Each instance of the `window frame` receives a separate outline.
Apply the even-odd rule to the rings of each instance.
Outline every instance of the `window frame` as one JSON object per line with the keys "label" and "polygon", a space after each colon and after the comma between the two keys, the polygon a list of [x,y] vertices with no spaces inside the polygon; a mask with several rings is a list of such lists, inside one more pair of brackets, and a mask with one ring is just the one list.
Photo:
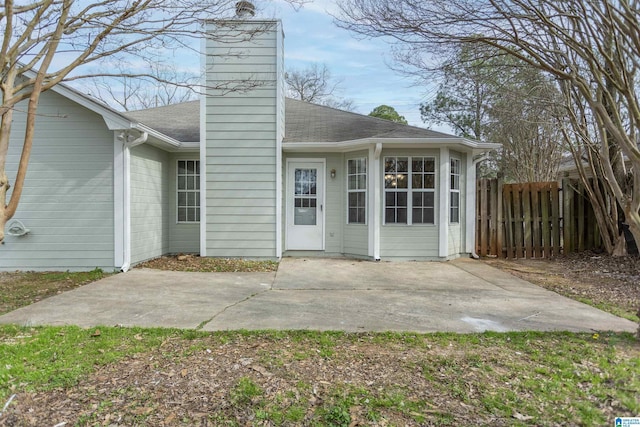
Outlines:
{"label": "window frame", "polygon": [[[196,224],[200,223],[201,206],[200,203],[200,176],[201,172],[199,159],[188,158],[190,159],[176,159],[176,173],[175,177],[176,191],[175,193],[176,197],[175,208],[176,206],[176,224]],[[186,188],[182,189],[180,187],[180,178],[185,177],[185,186],[188,187],[186,184],[189,177],[194,177],[194,188],[190,189]],[[195,220],[188,220],[188,210],[191,209],[195,209]],[[180,194],[182,193],[186,194],[186,205],[180,205]],[[194,173],[188,173],[188,162],[194,162]],[[180,219],[180,209],[187,209],[185,213],[186,217],[184,221]],[[193,207],[189,203],[189,194],[195,194],[195,198]],[[180,165],[183,161],[185,173],[180,173]]]}
{"label": "window frame", "polygon": [[[368,180],[368,160],[366,156],[359,156],[357,157],[347,158],[346,165],[346,191],[347,195],[346,206],[346,225],[367,225],[368,223]],[[350,222],[350,211],[351,207],[350,202],[350,194],[364,194],[364,206],[356,206],[356,209],[364,209],[364,222]],[[352,176],[359,177],[364,175],[364,188],[356,188],[354,189],[350,188],[350,179]],[[357,162],[359,161],[363,161],[364,167],[364,172],[359,171],[356,163],[356,173],[352,174],[350,172],[350,167],[349,163],[353,161]]]}
{"label": "window frame", "polygon": [[[433,155],[387,155],[382,157],[382,188],[383,194],[382,225],[399,226],[433,226],[437,225],[437,209],[438,167],[437,156]],[[394,158],[397,166],[398,159],[407,159],[407,184],[406,188],[387,188],[386,184],[387,176],[387,170],[386,166],[388,159]],[[387,193],[400,193],[406,193],[407,200],[406,203],[406,222],[387,222]],[[414,222],[413,217],[413,199],[414,193],[431,193],[433,196],[433,206],[418,206],[421,208],[432,208],[433,212],[433,222]],[[414,175],[419,174],[423,177],[429,175],[433,176],[433,188],[414,188]],[[413,171],[413,164],[414,160],[421,160],[423,163],[430,159],[433,163],[433,171]],[[396,166],[395,176],[399,174]],[[406,174],[401,171],[400,174]]]}
{"label": "window frame", "polygon": [[[449,224],[460,224],[460,214],[461,202],[460,195],[462,172],[460,159],[456,157],[450,157],[449,190]],[[453,195],[457,194],[457,206],[453,206]],[[456,211],[455,221],[453,218],[454,208]],[[457,164],[457,172],[454,171],[454,164]],[[453,185],[457,182],[457,186]]]}

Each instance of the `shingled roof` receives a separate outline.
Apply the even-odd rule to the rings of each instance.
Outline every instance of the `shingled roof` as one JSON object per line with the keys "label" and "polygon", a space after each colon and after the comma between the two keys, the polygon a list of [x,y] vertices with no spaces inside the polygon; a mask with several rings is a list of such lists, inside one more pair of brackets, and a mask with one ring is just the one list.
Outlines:
{"label": "shingled roof", "polygon": [[[285,102],[285,128],[284,143],[291,142],[334,142],[351,141],[369,138],[458,138],[454,136],[417,127],[405,125],[381,119],[287,98]],[[198,142],[200,138],[200,101],[191,101],[172,105],[130,112],[126,113],[131,118],[171,137],[182,142]]]}
{"label": "shingled roof", "polygon": [[200,101],[190,101],[182,103],[136,111],[131,111],[126,113],[129,117],[181,142],[200,142],[200,126],[199,122],[200,118]]}

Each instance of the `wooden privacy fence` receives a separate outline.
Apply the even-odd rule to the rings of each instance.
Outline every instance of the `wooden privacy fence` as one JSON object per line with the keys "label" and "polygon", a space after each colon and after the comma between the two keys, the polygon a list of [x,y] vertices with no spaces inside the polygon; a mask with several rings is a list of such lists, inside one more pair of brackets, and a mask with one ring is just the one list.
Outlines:
{"label": "wooden privacy fence", "polygon": [[599,242],[599,236],[590,204],[581,193],[579,186],[563,179],[563,190],[560,189],[557,182],[548,182],[513,184],[503,184],[502,179],[482,179],[477,182],[476,231],[476,251],[481,256],[489,255],[510,258],[547,258],[572,251],[594,248]]}

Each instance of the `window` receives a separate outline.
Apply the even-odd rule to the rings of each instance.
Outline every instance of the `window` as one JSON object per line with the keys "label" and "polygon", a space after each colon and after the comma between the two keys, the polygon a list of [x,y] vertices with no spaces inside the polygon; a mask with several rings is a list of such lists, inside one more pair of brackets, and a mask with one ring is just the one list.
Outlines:
{"label": "window", "polygon": [[366,195],[367,181],[366,158],[358,158],[356,159],[349,159],[347,163],[347,178],[348,186],[347,190],[348,196],[348,207],[347,224],[366,224]]}
{"label": "window", "polygon": [[200,164],[198,160],[179,160],[177,171],[177,221],[187,223],[200,221]]}
{"label": "window", "polygon": [[435,220],[435,157],[385,157],[385,173],[384,177],[385,199],[385,224],[434,224]]}
{"label": "window", "polygon": [[412,223],[434,224],[435,220],[435,192],[435,158],[412,158],[412,187],[413,191],[412,200]]}
{"label": "window", "polygon": [[451,158],[450,161],[450,223],[459,223],[460,215],[460,171],[461,163],[459,159]]}

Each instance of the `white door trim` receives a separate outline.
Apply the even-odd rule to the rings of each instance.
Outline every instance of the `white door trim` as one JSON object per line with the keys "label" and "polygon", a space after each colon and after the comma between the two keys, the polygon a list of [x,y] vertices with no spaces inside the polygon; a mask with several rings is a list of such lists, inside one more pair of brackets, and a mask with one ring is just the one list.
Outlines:
{"label": "white door trim", "polygon": [[304,164],[317,164],[319,169],[319,175],[321,179],[318,191],[319,195],[318,199],[321,205],[320,212],[320,219],[322,228],[321,245],[321,249],[313,249],[324,251],[326,246],[325,238],[326,222],[326,188],[327,184],[326,169],[326,159],[322,158],[286,158],[285,180],[286,184],[285,191],[285,219],[286,223],[285,250],[299,250],[297,249],[291,249],[289,243],[289,230],[293,220],[293,192],[292,192],[290,175],[292,168],[292,164]]}

